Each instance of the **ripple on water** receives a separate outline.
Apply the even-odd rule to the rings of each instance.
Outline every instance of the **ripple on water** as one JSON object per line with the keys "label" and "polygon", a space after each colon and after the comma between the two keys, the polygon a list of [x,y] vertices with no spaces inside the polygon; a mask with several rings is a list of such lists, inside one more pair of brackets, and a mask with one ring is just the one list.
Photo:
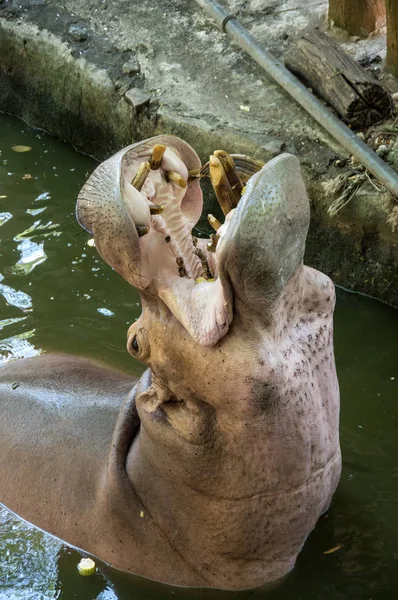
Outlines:
{"label": "ripple on water", "polygon": [[12,359],[30,358],[39,354],[43,351],[35,347],[28,339],[34,336],[35,330],[33,330],[10,337],[0,341],[0,364],[3,364]]}
{"label": "ripple on water", "polygon": [[1,589],[0,596],[1,600],[54,600],[59,597],[57,560],[61,542],[45,534],[27,523],[22,521],[6,510],[0,507],[0,575]]}
{"label": "ripple on water", "polygon": [[[9,306],[13,306],[22,310],[28,310],[32,308],[32,300],[29,295],[22,291],[18,291],[11,287],[0,283],[0,296],[1,294]],[[0,282],[5,278],[0,273],[0,275]]]}
{"label": "ripple on water", "polygon": [[13,216],[11,213],[7,212],[0,212],[0,226],[4,225],[4,224],[10,220]]}

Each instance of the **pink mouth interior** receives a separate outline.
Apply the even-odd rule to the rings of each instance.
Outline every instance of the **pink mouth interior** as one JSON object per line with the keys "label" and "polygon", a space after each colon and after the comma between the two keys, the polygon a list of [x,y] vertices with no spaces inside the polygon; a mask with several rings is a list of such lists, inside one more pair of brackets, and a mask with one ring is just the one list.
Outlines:
{"label": "pink mouth interior", "polygon": [[[188,169],[176,150],[168,147],[165,152],[159,169],[151,170],[141,190],[135,189],[131,183],[141,163],[150,159],[151,149],[147,149],[134,155],[131,161],[126,157],[122,166],[120,188],[131,219],[137,228],[149,227],[149,231],[139,238],[140,259],[140,273],[134,285],[143,291],[151,286],[172,312],[198,342],[205,345],[213,345],[225,334],[232,317],[231,301],[227,302],[224,289],[219,278],[218,254],[207,250],[208,240],[199,240],[192,237],[192,229],[196,224],[202,212],[202,194],[198,180],[188,181]],[[179,174],[187,184],[184,188],[173,181],[167,181],[167,174],[171,171]],[[154,206],[162,206],[163,212],[157,215],[151,214],[150,208]],[[221,236],[226,232],[227,224],[222,227]],[[139,283],[145,281],[145,289]]]}

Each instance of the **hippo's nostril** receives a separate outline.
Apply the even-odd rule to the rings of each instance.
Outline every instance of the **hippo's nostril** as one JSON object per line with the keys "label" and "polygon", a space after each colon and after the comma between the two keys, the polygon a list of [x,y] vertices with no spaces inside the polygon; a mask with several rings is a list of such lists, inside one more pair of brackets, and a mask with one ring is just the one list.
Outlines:
{"label": "hippo's nostril", "polygon": [[137,338],[137,336],[134,336],[131,341],[131,348],[134,352],[139,353],[139,346]]}

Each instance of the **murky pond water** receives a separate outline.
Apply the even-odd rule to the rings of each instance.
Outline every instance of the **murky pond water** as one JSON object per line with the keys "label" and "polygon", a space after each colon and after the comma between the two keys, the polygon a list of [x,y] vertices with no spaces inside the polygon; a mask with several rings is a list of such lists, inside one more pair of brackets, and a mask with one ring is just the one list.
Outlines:
{"label": "murky pond water", "polygon": [[[81,556],[78,552],[23,522],[4,509],[0,509],[0,600],[45,600],[53,599],[110,600],[178,598],[220,600],[225,598],[282,600],[395,599],[398,593],[398,353],[398,312],[367,298],[339,291],[335,323],[336,355],[342,396],[342,415],[341,432],[344,466],[342,478],[331,509],[322,518],[307,542],[294,571],[275,589],[238,593],[172,588],[120,573],[101,565],[94,577],[81,578],[75,567]],[[74,207],[77,191],[94,165],[93,161],[74,152],[69,147],[6,116],[0,114],[0,362],[45,351],[68,352],[98,358],[135,374],[142,373],[142,367],[131,359],[125,350],[126,329],[139,314],[139,297],[135,291],[99,259],[95,250],[87,245],[87,236],[75,222]],[[32,151],[19,153],[11,149],[15,145],[29,145]]]}

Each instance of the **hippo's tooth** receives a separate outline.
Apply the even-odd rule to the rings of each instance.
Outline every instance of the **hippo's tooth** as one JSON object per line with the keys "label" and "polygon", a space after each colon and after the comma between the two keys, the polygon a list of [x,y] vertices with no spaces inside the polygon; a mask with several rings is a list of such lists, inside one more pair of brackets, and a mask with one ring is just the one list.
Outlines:
{"label": "hippo's tooth", "polygon": [[142,188],[146,180],[151,169],[149,162],[144,162],[142,163],[141,163],[133,180],[132,179],[131,185],[139,191],[141,191]]}
{"label": "hippo's tooth", "polygon": [[238,173],[236,166],[233,159],[230,154],[222,150],[218,150],[213,153],[219,160],[221,164],[230,185],[232,193],[233,203],[235,208],[239,202],[242,193],[243,185]]}
{"label": "hippo's tooth", "polygon": [[150,227],[148,226],[142,226],[136,225],[136,229],[139,237],[141,237],[145,235],[149,232]]}
{"label": "hippo's tooth", "polygon": [[186,188],[187,184],[187,183],[183,177],[178,173],[174,171],[166,171],[165,174],[166,179],[168,182],[172,182],[176,184],[180,187],[182,188]]}
{"label": "hippo's tooth", "polygon": [[156,144],[153,148],[152,154],[149,161],[150,167],[152,170],[156,170],[160,168],[163,157],[166,150],[166,146],[162,144]]}
{"label": "hippo's tooth", "polygon": [[234,207],[232,190],[223,167],[218,157],[212,155],[209,162],[210,170],[210,178],[215,194],[224,214],[227,215]]}
{"label": "hippo's tooth", "polygon": [[218,234],[211,234],[210,239],[211,237],[211,241],[207,244],[207,248],[209,252],[216,252],[217,244],[220,237]]}
{"label": "hippo's tooth", "polygon": [[177,257],[176,259],[176,263],[178,267],[178,272],[180,277],[188,277],[185,267],[183,258],[181,257]]}
{"label": "hippo's tooth", "polygon": [[153,215],[159,215],[163,213],[164,209],[164,205],[154,205],[150,206],[150,214]]}
{"label": "hippo's tooth", "polygon": [[215,231],[219,231],[218,230],[221,226],[221,224],[219,220],[211,214],[209,214],[208,217],[208,221],[209,223]]}

